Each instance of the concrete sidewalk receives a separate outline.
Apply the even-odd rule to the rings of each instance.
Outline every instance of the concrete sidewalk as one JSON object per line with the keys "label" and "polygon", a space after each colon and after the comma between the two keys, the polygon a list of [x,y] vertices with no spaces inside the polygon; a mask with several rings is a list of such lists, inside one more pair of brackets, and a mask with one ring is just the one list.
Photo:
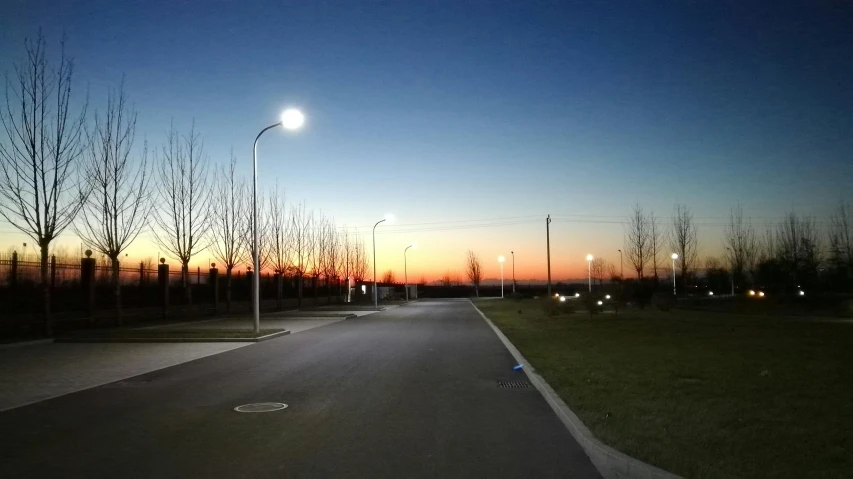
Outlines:
{"label": "concrete sidewalk", "polygon": [[[19,347],[0,349],[0,412],[47,399],[94,387],[254,344],[255,343],[108,343],[92,344],[70,343],[42,343]],[[274,313],[261,316],[262,328],[281,328],[290,330],[292,334],[343,321],[344,317],[326,318],[301,318],[291,315],[279,317]],[[159,327],[174,329],[243,329],[252,327],[251,318],[238,318],[167,325]],[[374,311],[353,311],[361,317]]]}

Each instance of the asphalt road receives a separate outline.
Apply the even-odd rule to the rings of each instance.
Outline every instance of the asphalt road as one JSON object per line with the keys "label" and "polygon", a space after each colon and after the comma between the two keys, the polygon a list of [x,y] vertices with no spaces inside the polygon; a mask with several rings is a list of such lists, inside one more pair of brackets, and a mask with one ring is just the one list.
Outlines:
{"label": "asphalt road", "polygon": [[[590,461],[536,390],[498,388],[498,380],[526,380],[523,374],[512,370],[513,358],[468,301],[425,301],[287,336],[13,410],[0,413],[0,477],[153,477],[259,478],[266,477],[519,477],[599,477]],[[236,413],[233,408],[243,404],[268,401],[288,403],[288,409],[266,413]]]}

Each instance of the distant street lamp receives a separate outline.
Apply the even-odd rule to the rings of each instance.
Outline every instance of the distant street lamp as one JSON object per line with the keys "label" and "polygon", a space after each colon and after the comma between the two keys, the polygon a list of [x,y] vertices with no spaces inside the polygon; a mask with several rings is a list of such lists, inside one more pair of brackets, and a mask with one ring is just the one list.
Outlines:
{"label": "distant street lamp", "polygon": [[673,292],[674,296],[677,296],[676,285],[675,265],[675,261],[678,259],[678,255],[674,252],[671,256],[672,262],[672,266],[673,288]]}
{"label": "distant street lamp", "polygon": [[498,261],[500,265],[501,275],[501,298],[504,298],[504,285],[503,264],[506,259],[502,256],[498,256]]}
{"label": "distant street lamp", "polygon": [[392,223],[394,218],[392,214],[386,214],[384,218],[376,223],[373,228],[373,262],[374,270],[373,274],[374,284],[373,292],[375,308],[378,310],[378,291],[377,287],[376,264],[376,258],[375,235],[375,230],[378,225],[383,222]]}
{"label": "distant street lamp", "polygon": [[253,150],[252,219],[252,252],[254,268],[252,284],[253,288],[252,294],[253,306],[253,321],[254,331],[256,334],[260,332],[259,313],[259,283],[260,275],[259,258],[257,245],[258,241],[257,220],[258,213],[257,202],[257,149],[258,141],[263,133],[273,128],[281,126],[288,130],[298,130],[304,123],[304,115],[297,109],[287,109],[282,113],[280,121],[261,130],[254,141]]}
{"label": "distant street lamp", "polygon": [[511,251],[512,259],[512,270],[513,288],[513,292],[515,295],[516,291],[516,282],[515,277],[514,258],[514,251]]}
{"label": "distant street lamp", "polygon": [[589,288],[589,292],[591,292],[591,262],[593,259],[593,255],[589,254],[585,257],[588,262],[588,274]]}
{"label": "distant street lamp", "polygon": [[407,261],[406,254],[408,249],[413,248],[417,248],[417,243],[413,243],[406,247],[404,251],[404,284],[406,299],[407,303],[409,300],[409,296],[407,278]]}

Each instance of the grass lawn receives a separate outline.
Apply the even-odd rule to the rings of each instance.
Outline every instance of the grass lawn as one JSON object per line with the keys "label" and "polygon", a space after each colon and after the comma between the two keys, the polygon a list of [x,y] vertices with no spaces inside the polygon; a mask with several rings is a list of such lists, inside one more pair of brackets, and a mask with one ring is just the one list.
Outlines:
{"label": "grass lawn", "polygon": [[853,477],[853,323],[822,323],[699,312],[624,312],[592,316],[582,313],[546,317],[538,300],[477,301],[477,305],[504,333],[599,439],[620,451],[674,473],[691,478],[755,478],[759,477],[816,478]]}
{"label": "grass lawn", "polygon": [[189,329],[185,330],[173,329],[122,329],[87,332],[81,332],[68,336],[76,338],[124,338],[157,339],[188,338],[194,339],[227,338],[255,338],[279,332],[284,330],[283,329],[261,329],[259,334],[254,333],[253,329]]}

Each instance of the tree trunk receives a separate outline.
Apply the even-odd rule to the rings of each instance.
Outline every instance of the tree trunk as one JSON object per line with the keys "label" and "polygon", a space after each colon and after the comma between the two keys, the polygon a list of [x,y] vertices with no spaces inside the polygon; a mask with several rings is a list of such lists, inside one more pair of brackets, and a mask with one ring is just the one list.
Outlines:
{"label": "tree trunk", "polygon": [[312,278],[313,296],[314,300],[314,304],[317,305],[318,303],[318,290],[319,276],[315,274]]}
{"label": "tree trunk", "polygon": [[114,289],[115,319],[117,326],[123,326],[121,295],[120,274],[120,264],[117,256],[111,258],[112,268],[112,282]]}
{"label": "tree trunk", "polygon": [[278,311],[283,310],[283,286],[284,276],[282,273],[278,273],[276,280],[277,298],[278,303],[277,306]]}
{"label": "tree trunk", "polygon": [[40,243],[40,250],[41,254],[40,269],[41,282],[43,297],[43,308],[44,330],[45,336],[49,337],[53,334],[51,311],[51,294],[48,270],[48,250],[49,242],[43,239]]}
{"label": "tree trunk", "polygon": [[298,297],[298,303],[297,305],[299,309],[301,309],[303,300],[303,274],[299,272],[299,275],[297,279]]}
{"label": "tree trunk", "polygon": [[476,297],[479,297],[479,292],[478,285],[475,284],[475,293]]}
{"label": "tree trunk", "polygon": [[185,300],[187,305],[192,305],[192,299],[191,288],[189,279],[188,262],[187,260],[186,262],[182,262],[182,283],[185,293]]}
{"label": "tree trunk", "polygon": [[232,289],[231,291],[232,283],[232,267],[226,267],[225,285],[226,313],[231,313],[232,303]]}

